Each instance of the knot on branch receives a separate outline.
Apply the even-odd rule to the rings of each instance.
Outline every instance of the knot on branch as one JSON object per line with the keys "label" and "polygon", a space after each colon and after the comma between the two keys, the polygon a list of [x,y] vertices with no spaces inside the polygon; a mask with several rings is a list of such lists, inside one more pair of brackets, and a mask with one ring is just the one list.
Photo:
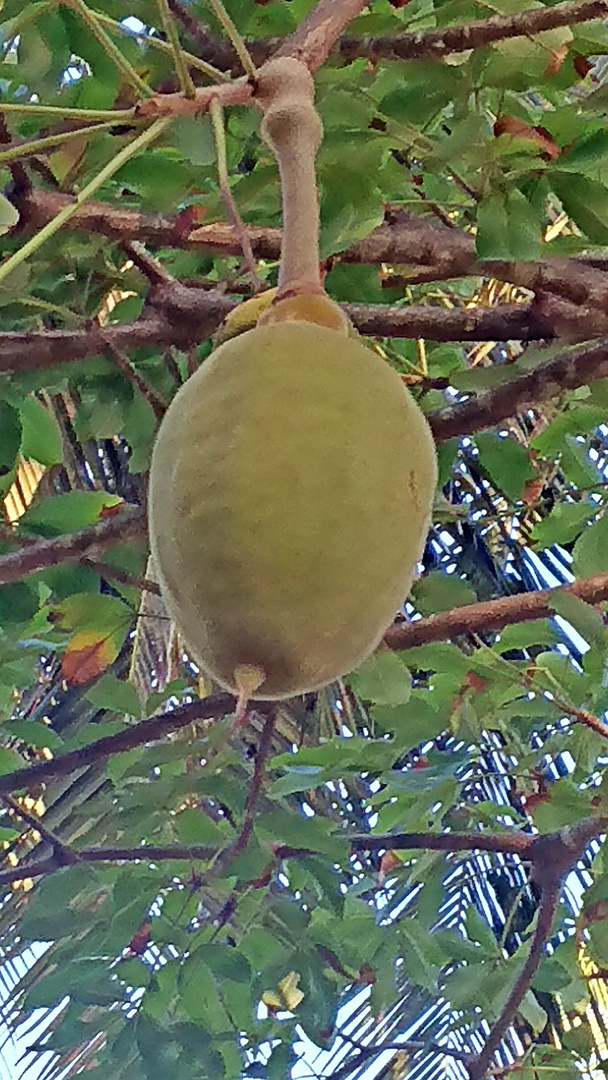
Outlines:
{"label": "knot on branch", "polygon": [[546,835],[535,837],[532,841],[525,857],[532,862],[534,880],[538,883],[542,890],[551,890],[558,886],[575,864],[583,855],[590,841],[604,831],[607,822],[600,818],[591,818]]}

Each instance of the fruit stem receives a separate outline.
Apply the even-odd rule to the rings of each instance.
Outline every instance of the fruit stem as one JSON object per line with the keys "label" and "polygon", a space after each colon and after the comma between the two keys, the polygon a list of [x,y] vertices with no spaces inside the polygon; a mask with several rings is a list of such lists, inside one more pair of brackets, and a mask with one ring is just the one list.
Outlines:
{"label": "fruit stem", "polygon": [[293,57],[280,57],[265,64],[258,72],[255,82],[255,98],[263,111],[262,136],[276,156],[281,177],[283,229],[277,300],[286,295],[303,291],[322,292],[319,259],[319,210],[315,171],[315,156],[322,137],[321,123],[314,105],[314,83],[308,68]]}

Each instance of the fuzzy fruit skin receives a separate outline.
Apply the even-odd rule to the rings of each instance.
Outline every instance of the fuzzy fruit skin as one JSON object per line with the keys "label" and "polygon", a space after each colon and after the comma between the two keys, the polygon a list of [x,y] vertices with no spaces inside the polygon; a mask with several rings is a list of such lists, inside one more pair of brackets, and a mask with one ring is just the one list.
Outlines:
{"label": "fuzzy fruit skin", "polygon": [[427,421],[396,373],[360,341],[310,323],[288,322],[257,327],[220,346],[179,391],[163,419],[153,452],[149,492],[150,538],[163,596],[197,663],[226,689],[236,693],[235,670],[247,664],[263,669],[266,677],[253,698],[283,698],[316,689],[353,669],[375,648],[409,590],[426,538],[436,481],[435,448]]}

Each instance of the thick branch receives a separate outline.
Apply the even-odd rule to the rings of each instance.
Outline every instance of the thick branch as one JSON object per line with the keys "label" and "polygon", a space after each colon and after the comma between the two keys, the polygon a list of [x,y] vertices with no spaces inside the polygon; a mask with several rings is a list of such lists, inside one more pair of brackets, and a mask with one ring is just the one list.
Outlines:
{"label": "thick branch", "polygon": [[491,427],[525,407],[558,395],[569,389],[573,389],[586,385],[595,380],[608,377],[608,339],[570,349],[528,371],[506,380],[493,389],[466,402],[439,411],[428,417],[436,441],[444,441],[450,438],[465,435]]}
{"label": "thick branch", "polygon": [[607,17],[605,0],[570,0],[566,2],[505,15],[496,15],[486,19],[468,22],[464,24],[392,36],[363,38],[343,37],[339,42],[336,51],[342,60],[351,61],[359,57],[365,57],[373,61],[382,59],[401,60],[420,58],[430,59],[485,46],[494,42],[520,36],[532,36],[546,30]]}
{"label": "thick branch", "polygon": [[[147,347],[188,349],[211,336],[239,301],[215,291],[177,286],[164,289],[166,301],[172,292],[176,300],[163,311],[148,312],[134,322],[75,330],[54,330],[23,332],[0,332],[0,371],[16,371],[37,370],[105,353],[124,358],[138,349]],[[450,310],[428,306],[394,307],[390,306],[343,304],[343,309],[356,327],[363,335],[412,339],[422,337],[430,341],[477,341],[538,340],[552,337],[552,327],[528,304],[497,305],[493,308],[474,308]]]}
{"label": "thick branch", "polygon": [[[233,711],[235,707],[234,699],[229,694],[217,694],[150,718],[133,725],[125,726],[124,730],[58,756],[49,761],[40,762],[0,776],[0,795],[34,786],[51,778],[69,775],[81,768],[106,759],[111,756],[163,738],[167,735],[206,719],[221,719]],[[264,703],[256,703],[256,712],[267,712]]]}
{"label": "thick branch", "polygon": [[[448,228],[427,217],[419,217],[388,207],[385,222],[361,241],[335,257],[341,261],[408,267],[405,277],[409,284],[468,276],[493,277],[524,287],[537,294],[536,308],[530,311],[532,337],[565,334],[572,340],[608,334],[608,281],[602,268],[583,258],[548,258],[543,261],[477,261],[473,236],[454,228]],[[71,219],[68,226],[105,235],[113,239],[125,241],[140,239],[152,246],[176,246],[232,255],[241,255],[241,242],[232,225],[216,223],[194,229],[160,215],[146,215],[99,203],[85,203]],[[67,195],[32,192],[19,207],[22,219],[31,227],[41,228],[72,201]],[[275,259],[279,257],[281,237],[279,229],[248,227],[247,232],[255,257]],[[124,329],[116,326],[111,332],[123,331],[116,344],[123,344]],[[150,323],[148,336],[151,340],[157,328]]]}
{"label": "thick branch", "polygon": [[342,304],[343,310],[362,335],[370,336],[414,339],[421,338],[431,341],[490,341],[505,342],[510,340],[527,341],[553,338],[553,329],[544,318],[539,317],[534,304],[500,304],[490,308],[477,307],[473,308],[447,309],[429,306],[393,306]]}
{"label": "thick branch", "polygon": [[384,640],[392,648],[398,650],[410,649],[428,643],[481,632],[499,630],[508,625],[542,618],[553,615],[552,598],[563,592],[570,592],[590,604],[594,605],[608,599],[608,572],[581,579],[569,585],[550,590],[541,590],[509,596],[457,608],[410,623],[395,624],[387,630]]}
{"label": "thick branch", "polygon": [[[514,37],[535,35],[545,30],[603,18],[607,14],[603,0],[569,0],[567,2],[523,11],[513,15],[500,15],[460,25],[383,37],[379,36],[359,37],[343,35],[329,54],[347,62],[364,56],[374,62],[381,59],[398,60],[419,58],[432,59]],[[229,42],[207,35],[201,40],[197,40],[197,52],[200,58],[222,70],[240,74],[242,69]],[[277,39],[248,39],[246,43],[254,62],[259,65],[269,58],[282,43]],[[177,5],[177,0],[170,0],[170,6]],[[188,28],[194,40],[194,29]]]}
{"label": "thick branch", "polygon": [[323,65],[347,25],[360,14],[367,5],[368,0],[320,0],[299,26],[273,54],[275,56],[292,56],[300,60],[314,73]]}
{"label": "thick branch", "polygon": [[492,1058],[512,1023],[542,959],[545,946],[549,938],[561,891],[560,882],[543,888],[538,909],[536,926],[528,955],[497,1020],[492,1026],[490,1033],[481,1051],[468,1065],[469,1080],[482,1080],[490,1066]]}
{"label": "thick branch", "polygon": [[39,332],[0,333],[0,372],[14,370],[23,371],[54,366],[58,363],[105,355],[109,352],[130,355],[133,350],[141,348],[160,348],[172,346],[185,349],[210,337],[237,302],[214,290],[204,291],[174,283],[150,291],[155,307],[134,322],[101,327],[96,323],[75,331],[51,330]]}
{"label": "thick branch", "polygon": [[[0,872],[0,888],[15,881],[43,876],[57,871],[66,865],[77,862],[114,864],[124,862],[141,862],[156,863],[168,861],[197,861],[208,862],[218,855],[218,848],[210,845],[199,844],[187,846],[146,844],[135,847],[123,847],[113,846],[75,850],[63,848],[57,850],[54,855],[29,862],[25,861]],[[278,845],[273,850],[274,858],[279,859],[311,854],[309,851],[295,851],[285,845]]]}
{"label": "thick branch", "polygon": [[479,850],[495,853],[514,854],[525,857],[535,838],[528,834],[513,831],[505,834],[469,833],[449,833],[435,834],[429,833],[363,834],[349,838],[352,851],[425,850],[456,852]]}
{"label": "thick branch", "polygon": [[13,552],[0,556],[0,585],[10,582],[50,567],[70,561],[77,561],[86,556],[91,556],[113,544],[120,543],[145,534],[146,524],[145,511],[139,507],[132,507],[121,511],[114,516],[84,528],[77,532],[31,543]]}
{"label": "thick branch", "polygon": [[534,866],[536,879],[542,884],[550,885],[561,879],[574,863],[581,857],[589,842],[606,830],[606,821],[599,817],[592,817],[554,832],[538,835],[513,831],[493,834],[477,832],[414,833],[360,834],[349,838],[352,851],[431,850],[453,852],[476,851],[517,855]]}

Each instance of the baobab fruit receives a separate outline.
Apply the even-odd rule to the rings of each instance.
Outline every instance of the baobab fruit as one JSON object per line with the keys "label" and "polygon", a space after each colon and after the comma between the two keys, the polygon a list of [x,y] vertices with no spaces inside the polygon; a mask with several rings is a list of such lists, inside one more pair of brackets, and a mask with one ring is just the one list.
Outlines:
{"label": "baobab fruit", "polygon": [[435,448],[426,419],[396,372],[349,332],[294,318],[274,322],[270,320],[220,345],[178,392],[161,423],[152,458],[149,495],[150,537],[163,597],[196,662],[221,685],[242,698],[279,699],[317,689],[353,669],[373,651],[408,593],[426,538],[436,481]]}

